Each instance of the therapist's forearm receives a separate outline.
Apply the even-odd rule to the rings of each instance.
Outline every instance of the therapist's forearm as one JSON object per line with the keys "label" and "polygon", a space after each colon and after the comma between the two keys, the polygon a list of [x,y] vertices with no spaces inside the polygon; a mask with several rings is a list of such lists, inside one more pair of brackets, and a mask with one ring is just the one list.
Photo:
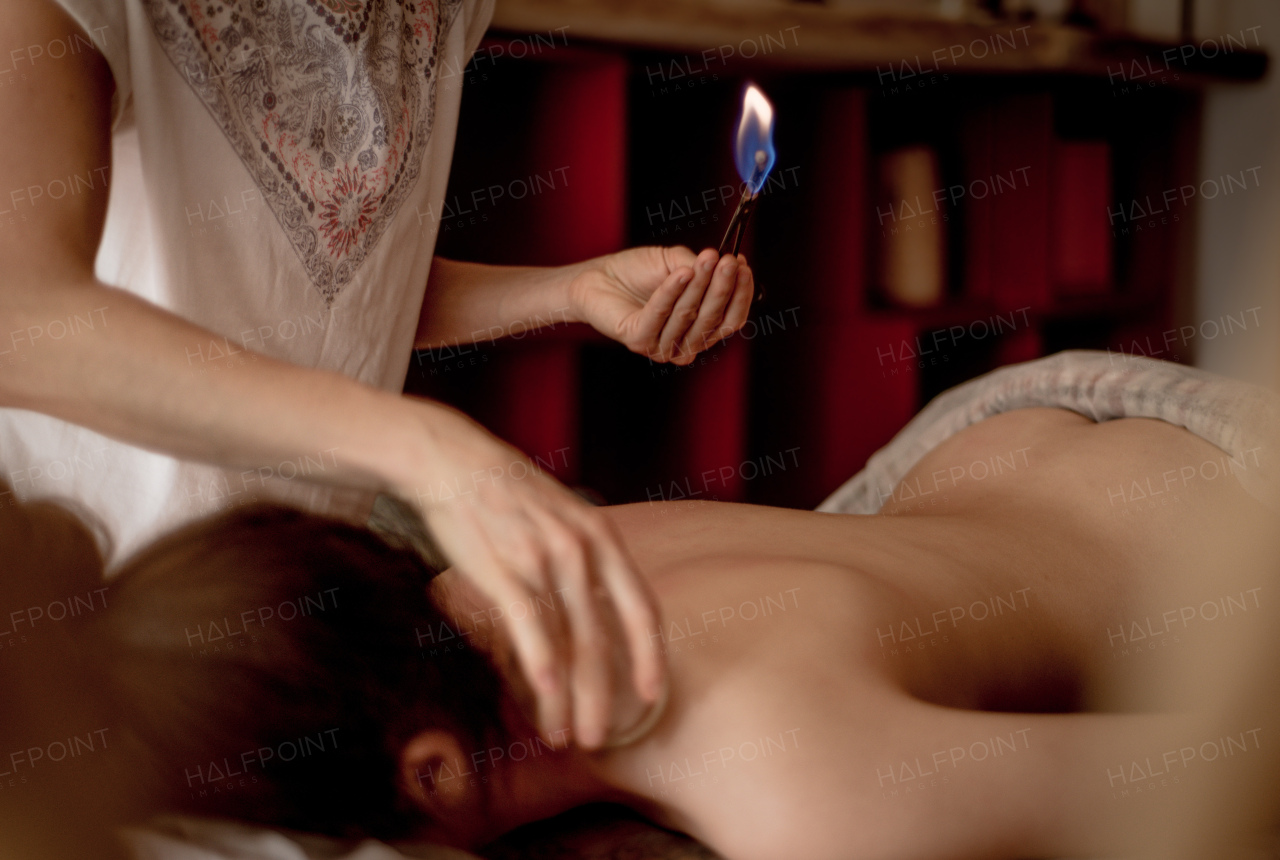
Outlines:
{"label": "therapist's forearm", "polygon": [[[256,354],[122,290],[81,278],[19,278],[6,282],[0,313],[0,349],[7,350],[7,366],[0,367],[0,405],[37,411],[81,425],[138,447],[229,468],[251,469],[306,455],[330,454],[333,465],[308,476],[313,481],[372,489],[394,488],[423,458],[432,405],[366,386],[336,373],[304,368]],[[49,332],[75,318],[93,325],[73,324],[72,332],[54,341]],[[233,356],[193,361],[192,355],[210,352],[211,343]]]}
{"label": "therapist's forearm", "polygon": [[[210,343],[223,344],[222,353],[240,347],[133,295],[95,281],[94,268],[108,204],[108,185],[95,182],[82,192],[28,206],[0,230],[0,405],[42,412],[142,448],[230,468],[255,469],[308,455],[326,464],[309,475],[311,480],[369,488],[422,479],[432,458],[431,442],[459,424],[453,411],[364,386],[337,374],[303,368],[244,351],[228,359],[209,359]],[[89,48],[43,67],[20,86],[0,87],[0,115],[8,119],[0,128],[0,189],[24,189],[60,175],[107,177],[112,160],[111,111],[114,78],[100,53]],[[0,3],[0,30],[19,44],[89,41],[86,33],[54,2]],[[0,449],[0,466],[9,471],[39,465],[14,461],[19,452]]]}
{"label": "therapist's forearm", "polygon": [[452,344],[491,340],[534,329],[578,321],[569,298],[572,279],[597,261],[591,260],[560,267],[493,266],[448,260],[437,256],[433,261],[415,338],[415,348],[426,349]]}

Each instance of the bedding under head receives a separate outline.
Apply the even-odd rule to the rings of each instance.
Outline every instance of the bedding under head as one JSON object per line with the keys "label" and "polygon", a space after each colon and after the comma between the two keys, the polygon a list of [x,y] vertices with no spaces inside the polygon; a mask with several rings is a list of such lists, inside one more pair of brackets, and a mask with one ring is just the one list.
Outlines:
{"label": "bedding under head", "polygon": [[423,843],[390,845],[376,841],[345,842],[324,837],[284,832],[232,822],[181,816],[164,816],[146,828],[128,828],[124,833],[137,860],[575,860],[717,860],[718,856],[692,838],[657,827],[628,809],[611,804],[594,804],[573,810],[555,818],[526,825],[507,834],[484,850],[482,857],[453,848]]}

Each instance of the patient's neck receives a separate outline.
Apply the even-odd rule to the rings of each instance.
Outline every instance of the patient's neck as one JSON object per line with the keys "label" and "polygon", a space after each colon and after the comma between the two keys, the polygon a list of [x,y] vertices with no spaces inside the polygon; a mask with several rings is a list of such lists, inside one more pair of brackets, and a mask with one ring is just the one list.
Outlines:
{"label": "patient's neck", "polygon": [[591,755],[572,743],[569,730],[552,731],[549,737],[541,736],[531,720],[535,711],[534,698],[515,657],[508,633],[501,622],[476,624],[476,618],[487,618],[484,600],[469,582],[451,568],[432,581],[433,599],[462,631],[470,631],[469,645],[488,655],[498,673],[505,691],[502,721],[506,729],[506,739],[473,756],[470,762],[460,762],[475,777],[487,777],[488,811],[478,833],[481,845],[523,824],[549,818],[586,803],[623,800],[619,792],[601,777],[600,768]]}
{"label": "patient's neck", "polygon": [[[524,824],[553,817],[583,804],[602,801],[622,801],[621,794],[601,779],[588,754],[572,744],[566,748],[557,743],[555,750],[549,752],[545,743],[531,743],[528,735],[509,742],[503,752],[509,760],[505,767],[498,767],[490,793],[490,810],[488,818],[489,838],[494,838]],[[541,750],[538,754],[523,751],[535,749]],[[522,755],[526,755],[520,762],[513,759]]]}

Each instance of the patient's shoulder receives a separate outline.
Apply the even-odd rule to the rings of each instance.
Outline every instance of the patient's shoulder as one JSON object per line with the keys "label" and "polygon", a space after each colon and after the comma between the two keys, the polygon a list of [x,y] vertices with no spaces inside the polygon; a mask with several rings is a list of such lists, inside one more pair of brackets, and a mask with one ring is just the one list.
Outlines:
{"label": "patient's shoulder", "polygon": [[882,614],[882,605],[901,599],[900,593],[881,578],[869,576],[854,566],[788,555],[718,553],[681,559],[653,581],[666,619],[706,619],[711,628],[727,634],[753,625],[752,639],[791,638],[798,627],[825,638],[825,647],[835,648],[838,642],[858,641],[857,633],[865,623]]}

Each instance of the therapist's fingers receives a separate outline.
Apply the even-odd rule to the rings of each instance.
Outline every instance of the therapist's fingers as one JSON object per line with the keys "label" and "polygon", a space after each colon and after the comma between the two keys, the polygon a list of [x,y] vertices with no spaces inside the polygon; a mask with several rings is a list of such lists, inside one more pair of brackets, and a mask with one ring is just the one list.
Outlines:
{"label": "therapist's fingers", "polygon": [[[543,736],[554,744],[557,736],[571,727],[572,711],[571,691],[565,676],[562,654],[564,650],[555,648],[547,624],[528,613],[522,619],[508,618],[508,627],[516,656],[537,702],[537,724]],[[505,587],[498,592],[497,599],[505,606],[533,605],[534,593],[512,576],[504,580]],[[552,617],[556,613],[545,613]]]}
{"label": "therapist's fingers", "polygon": [[747,320],[755,294],[754,276],[744,257],[739,255],[739,263],[734,291],[721,323],[712,337],[709,346],[713,345],[739,331]]}
{"label": "therapist's fingers", "polygon": [[[556,513],[564,518],[561,522],[548,512],[538,512],[534,519],[565,562],[556,575],[567,587],[564,602],[569,618],[572,653],[571,681],[573,721],[576,743],[585,748],[598,748],[608,739],[608,733],[624,716],[619,708],[626,697],[613,695],[629,685],[643,701],[654,702],[660,695],[665,682],[665,664],[659,651],[652,648],[651,632],[660,626],[659,604],[631,558],[614,524],[596,508],[575,505]],[[631,659],[621,666],[615,658],[626,652]]]}
{"label": "therapist's fingers", "polygon": [[680,353],[690,358],[710,347],[714,341],[716,330],[723,322],[727,308],[734,295],[740,266],[738,260],[727,255],[718,261],[711,281],[701,300],[697,317],[680,342]]}
{"label": "therapist's fingers", "polygon": [[553,593],[554,586],[551,574],[551,559],[544,543],[539,537],[538,527],[527,511],[521,511],[515,517],[511,526],[500,530],[493,537],[497,555],[506,568],[518,572],[525,584],[539,594]]}
{"label": "therapist's fingers", "polygon": [[715,272],[718,258],[714,249],[707,249],[698,255],[693,277],[677,301],[663,327],[659,340],[659,354],[677,364],[688,362],[688,357],[676,352],[676,348],[692,325],[697,320],[703,297],[711,282]]}
{"label": "therapist's fingers", "polygon": [[660,611],[655,597],[630,557],[612,521],[602,517],[584,523],[583,528],[592,536],[597,552],[596,560],[600,577],[607,597],[611,602],[621,623],[631,657],[632,685],[641,698],[651,702],[657,699],[662,690],[666,668],[660,652],[652,646],[652,632],[660,628]]}
{"label": "therapist's fingers", "polygon": [[574,652],[574,660],[571,673],[572,681],[574,735],[578,745],[586,749],[596,749],[602,746],[607,738],[613,697],[612,663],[609,657],[614,645],[610,640],[602,615],[604,609],[589,575],[583,577],[583,588],[574,590],[568,602]]}
{"label": "therapist's fingers", "polygon": [[[554,742],[554,735],[568,727],[571,714],[570,691],[563,670],[567,649],[557,643],[555,624],[554,613],[535,615],[526,612],[518,619],[513,612],[505,616],[517,660],[537,700],[539,726],[546,738]],[[449,522],[454,538],[466,541],[472,549],[465,564],[459,564],[459,570],[474,582],[488,598],[497,601],[499,606],[532,605],[535,590],[529,586],[528,579],[534,578],[527,569],[523,573],[501,558],[484,526],[469,512]]]}
{"label": "therapist's fingers", "polygon": [[666,279],[650,297],[640,312],[639,320],[631,339],[626,343],[629,348],[653,360],[660,361],[666,360],[659,350],[659,341],[661,333],[677,302],[694,276],[692,267],[682,267],[670,273]]}
{"label": "therapist's fingers", "polygon": [[694,268],[699,255],[685,246],[668,246],[663,248],[666,264],[669,271],[682,267]]}
{"label": "therapist's fingers", "polygon": [[563,602],[568,618],[572,655],[569,669],[574,737],[578,745],[589,749],[601,746],[607,735],[612,700],[611,655],[614,645],[608,635],[597,593],[598,580],[593,569],[593,558],[596,553],[589,536],[574,523],[567,522],[545,511],[534,514],[556,565],[554,576],[563,586]]}

